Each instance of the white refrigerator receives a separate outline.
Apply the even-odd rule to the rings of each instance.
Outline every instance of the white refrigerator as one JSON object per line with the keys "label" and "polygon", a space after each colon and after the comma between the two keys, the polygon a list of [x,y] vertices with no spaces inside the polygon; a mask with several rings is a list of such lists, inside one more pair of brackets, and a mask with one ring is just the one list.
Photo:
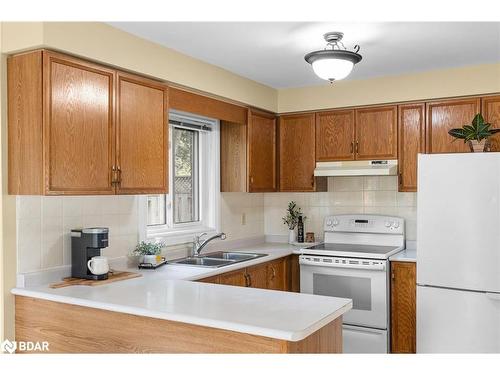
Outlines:
{"label": "white refrigerator", "polygon": [[462,154],[420,154],[418,161],[417,230],[417,353],[500,353],[500,153],[466,153]]}

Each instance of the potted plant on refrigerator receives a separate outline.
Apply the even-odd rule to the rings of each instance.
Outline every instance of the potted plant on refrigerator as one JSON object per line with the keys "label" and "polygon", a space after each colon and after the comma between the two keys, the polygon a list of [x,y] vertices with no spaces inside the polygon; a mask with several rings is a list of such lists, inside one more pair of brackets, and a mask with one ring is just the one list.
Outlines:
{"label": "potted plant on refrigerator", "polygon": [[490,129],[491,124],[484,121],[484,119],[480,113],[477,113],[473,119],[471,124],[464,125],[462,128],[456,128],[449,130],[448,134],[457,139],[463,139],[464,143],[468,143],[472,152],[482,152],[489,149],[489,137],[496,133],[500,132],[500,129]]}
{"label": "potted plant on refrigerator", "polygon": [[295,229],[298,223],[299,217],[301,215],[304,221],[307,218],[303,214],[300,207],[297,206],[296,202],[290,200],[286,211],[286,215],[282,219],[284,224],[288,226],[289,232],[289,238],[287,242],[292,243],[296,242],[296,234]]}
{"label": "potted plant on refrigerator", "polygon": [[133,252],[133,255],[139,256],[143,256],[142,263],[148,263],[154,265],[162,258],[158,259],[160,255],[161,251],[165,244],[161,242],[156,243],[141,241],[136,247]]}

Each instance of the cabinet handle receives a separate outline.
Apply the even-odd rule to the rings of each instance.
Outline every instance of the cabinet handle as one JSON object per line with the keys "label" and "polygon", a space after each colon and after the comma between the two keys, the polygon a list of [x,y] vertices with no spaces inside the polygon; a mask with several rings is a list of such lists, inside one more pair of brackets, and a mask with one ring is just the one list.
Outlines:
{"label": "cabinet handle", "polygon": [[391,272],[391,279],[394,280],[395,280],[395,276],[394,272]]}
{"label": "cabinet handle", "polygon": [[354,152],[354,142],[351,142],[350,145],[350,153],[353,154]]}
{"label": "cabinet handle", "polygon": [[359,152],[359,143],[360,142],[356,141],[356,144],[355,151],[357,155]]}
{"label": "cabinet handle", "polygon": [[253,185],[254,181],[254,180],[253,176],[250,176],[250,184]]}
{"label": "cabinet handle", "polygon": [[120,166],[117,167],[118,178],[117,183],[121,183],[122,179],[122,172]]}
{"label": "cabinet handle", "polygon": [[274,279],[276,276],[276,272],[274,267],[271,267],[272,271],[272,275],[271,279]]}
{"label": "cabinet handle", "polygon": [[315,181],[314,173],[311,178],[311,186],[314,187],[314,181],[315,183],[314,179]]}
{"label": "cabinet handle", "polygon": [[250,285],[249,276],[248,274],[244,274],[245,280],[245,287],[249,287]]}
{"label": "cabinet handle", "polygon": [[401,172],[399,174],[399,185],[402,186],[403,184],[403,176]]}
{"label": "cabinet handle", "polygon": [[112,168],[112,177],[111,184],[114,185],[118,183],[117,176],[117,170],[116,166],[113,165]]}

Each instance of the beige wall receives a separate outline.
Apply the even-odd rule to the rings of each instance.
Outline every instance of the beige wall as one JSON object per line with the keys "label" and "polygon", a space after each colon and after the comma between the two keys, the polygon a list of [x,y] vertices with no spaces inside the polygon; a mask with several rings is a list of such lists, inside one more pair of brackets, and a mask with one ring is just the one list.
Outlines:
{"label": "beige wall", "polygon": [[103,23],[85,22],[64,23],[56,22],[30,23],[6,23],[4,25],[2,49],[4,53],[9,53],[41,47],[45,47],[64,51],[90,59],[151,76],[180,85],[203,91],[236,101],[273,111],[277,110],[277,90],[232,73],[219,67],[198,60],[132,35]]}
{"label": "beige wall", "polygon": [[[6,119],[7,115],[6,104],[6,55],[0,54],[0,121],[1,129],[0,134],[2,149],[0,154],[1,162],[2,188],[1,206],[2,214],[0,218],[1,226],[0,246],[1,250],[1,260],[0,277],[3,283],[1,301],[3,303],[2,314],[0,314],[4,338],[14,339],[14,310],[13,297],[10,293],[11,288],[15,287],[16,277],[16,246],[15,237],[16,233],[15,222],[16,213],[15,208],[15,197],[7,195],[7,124]],[[0,49],[4,44],[4,36],[3,23],[0,23]]]}
{"label": "beige wall", "polygon": [[448,97],[500,92],[500,64],[487,64],[450,69],[437,70],[413,74],[399,75],[363,80],[346,80],[320,86],[284,89],[278,91],[278,113],[319,109],[335,108],[353,106]]}

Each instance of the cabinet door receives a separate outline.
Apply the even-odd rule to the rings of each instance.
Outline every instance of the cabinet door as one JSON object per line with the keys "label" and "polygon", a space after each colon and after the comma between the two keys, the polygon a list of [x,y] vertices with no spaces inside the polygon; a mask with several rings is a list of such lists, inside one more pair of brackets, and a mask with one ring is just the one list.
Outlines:
{"label": "cabinet door", "polygon": [[314,173],[315,163],[315,114],[301,114],[299,115],[289,115],[281,116],[279,122],[279,141],[280,191],[315,191],[315,185]]}
{"label": "cabinet door", "polygon": [[456,140],[447,133],[451,128],[459,128],[466,124],[470,124],[473,118],[480,110],[480,98],[471,98],[469,99],[451,100],[436,102],[430,102],[426,104],[426,148],[428,153],[446,153],[469,152],[469,146],[461,140]]}
{"label": "cabinet door", "polygon": [[383,107],[377,107],[357,109],[355,112],[356,134],[355,151],[357,160],[384,159],[397,159],[397,106],[385,106]]}
{"label": "cabinet door", "polygon": [[417,191],[417,165],[418,153],[425,153],[425,138],[424,134],[425,128],[425,103],[418,103],[399,106],[399,131],[398,138],[399,146],[398,157],[399,179],[399,191],[406,192]]}
{"label": "cabinet door", "polygon": [[[491,128],[500,128],[500,96],[492,96],[490,97],[485,97],[481,99],[481,112],[486,122],[491,123]],[[490,138],[491,144],[491,151],[500,151],[500,133],[497,133]]]}
{"label": "cabinet door", "polygon": [[220,276],[218,275],[205,278],[196,281],[207,283],[212,283],[219,284],[220,282]]}
{"label": "cabinet door", "polygon": [[250,110],[249,115],[247,132],[248,148],[247,154],[248,156],[248,192],[273,192],[277,190],[277,175],[276,171],[277,167],[276,158],[276,121],[275,116]]}
{"label": "cabinet door", "polygon": [[320,113],[316,113],[316,161],[333,161],[354,160],[354,133],[355,129],[354,122],[354,110],[337,111]]}
{"label": "cabinet door", "polygon": [[168,189],[168,123],[167,100],[167,88],[160,83],[131,75],[119,73],[117,87],[117,133],[116,137],[117,151],[117,163],[119,183],[117,189],[119,193],[132,194],[155,193],[166,193]]}
{"label": "cabinet door", "polygon": [[416,353],[416,264],[411,262],[391,262],[391,353]]}
{"label": "cabinet door", "polygon": [[258,288],[267,289],[267,264],[261,264],[246,269],[246,273],[248,278],[248,286],[254,288]]}
{"label": "cabinet door", "polygon": [[267,278],[268,276],[267,288],[275,290],[286,291],[288,290],[287,283],[286,272],[286,268],[287,264],[285,259],[284,258],[274,261],[267,263]]}
{"label": "cabinet door", "polygon": [[238,270],[231,272],[225,273],[220,275],[220,279],[219,280],[220,284],[236,286],[240,286],[244,287],[248,286],[247,275],[244,269],[240,269],[242,270]]}
{"label": "cabinet door", "polygon": [[45,193],[50,194],[111,194],[115,191],[111,181],[111,171],[114,159],[113,141],[114,121],[113,109],[114,101],[113,97],[115,74],[113,70],[55,53],[43,51],[44,109]]}
{"label": "cabinet door", "polygon": [[300,272],[299,255],[292,254],[294,255],[289,256],[288,261],[287,259],[288,265],[288,291],[293,292],[300,293]]}

